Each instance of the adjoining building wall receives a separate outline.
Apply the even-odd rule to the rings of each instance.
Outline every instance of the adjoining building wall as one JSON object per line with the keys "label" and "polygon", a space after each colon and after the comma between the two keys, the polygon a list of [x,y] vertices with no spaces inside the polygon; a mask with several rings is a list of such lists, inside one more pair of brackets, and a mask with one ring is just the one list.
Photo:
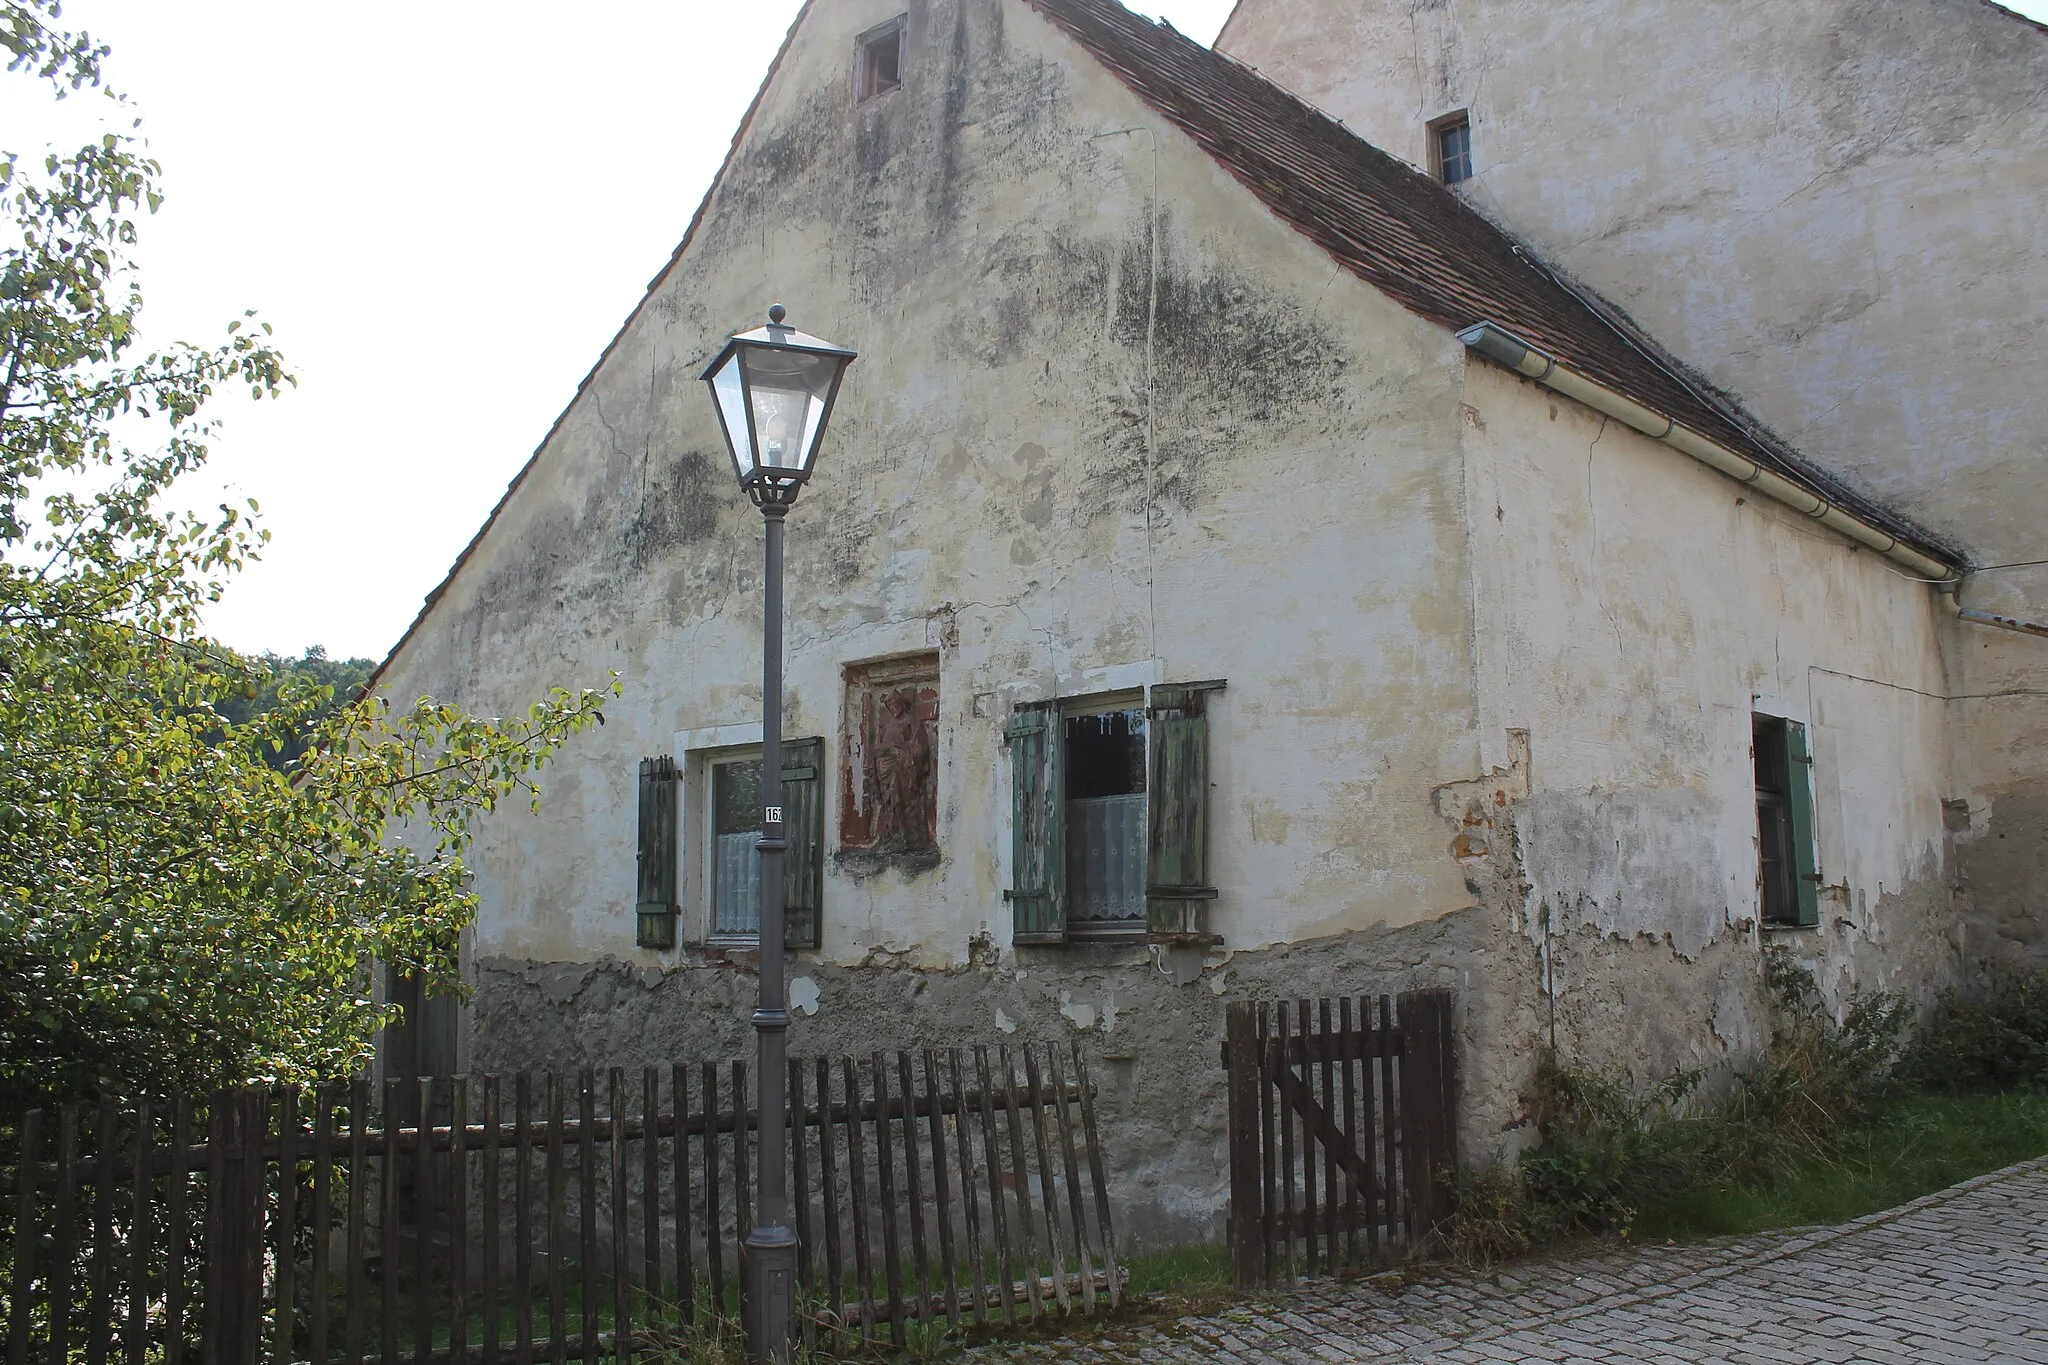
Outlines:
{"label": "adjoining building wall", "polygon": [[[1685,456],[1504,370],[1474,362],[1465,384],[1483,724],[1516,740],[1493,780],[1445,792],[1446,813],[1476,818],[1464,855],[1478,869],[1506,859],[1504,897],[1513,930],[1533,939],[1551,960],[1541,1008],[1567,1054],[1631,1068],[1643,1079],[1747,1055],[1769,1035],[1756,962],[1762,940],[1783,943],[1839,1005],[1853,990],[1897,990],[1922,999],[1959,979],[1964,930],[1950,892],[1951,839],[1943,804],[1953,794],[1945,719],[1942,599],[1925,584]],[[1810,736],[1821,921],[1813,930],[1764,927],[1759,912],[1754,713],[1799,721]]]}
{"label": "adjoining building wall", "polygon": [[[1695,649],[1708,658],[1675,694],[1653,673],[1572,720],[1530,680],[1586,618],[1575,480],[1543,483],[1593,437],[1343,270],[1293,232],[1050,25],[1017,0],[919,0],[909,6],[902,88],[856,106],[849,77],[857,37],[901,12],[901,0],[833,0],[808,11],[685,249],[650,292],[482,538],[386,668],[382,691],[496,710],[618,670],[626,693],[543,774],[544,813],[494,816],[473,856],[482,911],[465,954],[476,985],[464,1056],[477,1069],[745,1055],[755,986],[750,952],[706,946],[703,762],[758,737],[760,519],[734,488],[698,372],[717,344],[779,299],[805,329],[860,348],[817,472],[789,521],[786,736],[822,738],[827,844],[821,947],[793,963],[796,1054],[1061,1037],[1083,1041],[1099,1083],[1125,1228],[1140,1245],[1214,1233],[1224,1199],[1222,1025],[1228,1001],[1449,987],[1458,994],[1466,1150],[1487,1155],[1521,1131],[1517,1095],[1549,1030],[1544,954],[1587,1038],[1666,1038],[1652,1060],[1737,1056],[1756,1039],[1714,1033],[1697,981],[1753,1008],[1758,960],[1739,925],[1755,815],[1727,730],[1693,718],[1698,705],[1738,708],[1781,646],[1728,611],[1738,592],[1701,601]],[[1010,933],[1010,774],[1001,736],[1015,704],[1221,679],[1208,710],[1213,950],[1132,942],[1016,945]],[[684,764],[681,947],[635,949],[636,766],[665,752]],[[1638,574],[1672,592],[1664,545],[1610,530],[1606,496],[1669,498],[1659,517],[1705,522],[1732,488],[1684,471],[1645,492],[1623,468],[1593,503],[1601,581]],[[1899,631],[1907,609],[1838,565],[1815,582],[1814,631]],[[1557,916],[1577,915],[1573,950],[1628,1007],[1610,1007],[1539,932],[1511,850],[1523,816]],[[841,810],[846,791],[894,779],[846,747],[916,730],[914,790],[877,823]],[[1796,572],[1846,556],[1823,532],[1750,513],[1753,540]],[[1501,795],[1503,837],[1478,847],[1466,797],[1519,762],[1531,795]],[[1606,871],[1578,840],[1609,835],[1602,809],[1634,821],[1642,847]],[[1530,523],[1510,546],[1499,485],[1526,481]],[[1612,433],[1615,462],[1679,460],[1633,433]],[[926,763],[935,776],[936,855],[919,836]],[[1812,657],[1866,665],[1859,646],[1814,643]],[[1711,539],[1688,549],[1687,571],[1719,571]],[[847,851],[836,832],[900,831]],[[1512,623],[1554,597],[1553,622]],[[1534,526],[1539,493],[1558,526]]]}
{"label": "adjoining building wall", "polygon": [[[2039,621],[2048,618],[2048,568],[1993,566],[2048,559],[2048,485],[2041,477],[2040,433],[2048,427],[2048,389],[2033,379],[2048,296],[2048,241],[2039,230],[2039,187],[2048,180],[2048,29],[1981,0],[1829,0],[1793,5],[1748,0],[1694,7],[1601,0],[1565,5],[1524,0],[1453,0],[1423,5],[1316,0],[1242,0],[1218,47],[1340,118],[1367,140],[1426,168],[1431,120],[1461,110],[1470,115],[1474,176],[1461,190],[1475,206],[1533,243],[1552,263],[1601,291],[1810,457],[1961,546],[1979,567],[1961,591],[1967,605]],[[2041,641],[1951,625],[1948,676],[1926,690],[1952,698],[1957,874],[1971,910],[1973,962],[2048,961],[2048,649]]]}

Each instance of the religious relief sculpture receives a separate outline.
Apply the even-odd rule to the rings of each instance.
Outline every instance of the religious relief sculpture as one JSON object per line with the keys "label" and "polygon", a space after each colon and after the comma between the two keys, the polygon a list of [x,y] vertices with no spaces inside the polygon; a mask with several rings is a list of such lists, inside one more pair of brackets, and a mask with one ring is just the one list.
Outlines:
{"label": "religious relief sculpture", "polygon": [[920,656],[848,667],[841,773],[840,861],[844,865],[934,866],[937,861],[937,763],[938,661],[935,655]]}

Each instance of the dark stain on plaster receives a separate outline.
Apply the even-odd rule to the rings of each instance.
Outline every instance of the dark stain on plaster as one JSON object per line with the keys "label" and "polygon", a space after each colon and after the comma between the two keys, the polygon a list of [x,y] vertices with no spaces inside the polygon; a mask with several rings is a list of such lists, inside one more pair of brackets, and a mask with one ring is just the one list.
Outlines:
{"label": "dark stain on plaster", "polygon": [[1095,405],[1106,455],[1083,489],[1083,517],[1092,508],[1142,510],[1146,425],[1143,365],[1149,324],[1154,354],[1152,421],[1156,491],[1159,501],[1192,508],[1202,495],[1208,463],[1247,445],[1251,428],[1289,428],[1328,411],[1340,400],[1351,353],[1310,307],[1273,289],[1232,260],[1189,243],[1176,229],[1169,210],[1160,210],[1155,313],[1150,244],[1141,224],[1121,243],[1109,337],[1134,358],[1138,383],[1098,392]]}
{"label": "dark stain on plaster", "polygon": [[666,557],[674,549],[710,538],[715,530],[720,494],[725,490],[720,467],[723,461],[701,451],[687,450],[672,460],[649,460],[646,488],[626,535],[635,567],[641,569]]}
{"label": "dark stain on plaster", "polygon": [[967,125],[970,94],[971,47],[967,4],[956,4],[937,126],[936,174],[931,178],[926,197],[927,215],[936,233],[946,234],[956,226],[961,206],[960,188],[963,175],[962,135]]}

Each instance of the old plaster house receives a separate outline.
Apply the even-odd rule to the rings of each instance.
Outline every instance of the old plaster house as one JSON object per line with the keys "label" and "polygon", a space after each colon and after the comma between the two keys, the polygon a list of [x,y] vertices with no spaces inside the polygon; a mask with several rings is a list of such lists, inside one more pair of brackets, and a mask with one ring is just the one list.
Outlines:
{"label": "old plaster house", "polygon": [[1829,984],[1927,991],[2040,941],[2044,641],[1959,620],[1955,602],[2048,616],[2040,571],[1961,572],[2038,557],[2040,389],[2021,373],[2048,289],[2022,204],[2041,182],[2047,34],[1975,0],[1676,13],[1643,3],[1245,1],[1213,53],[1106,0],[812,0],[796,22],[685,240],[380,674],[381,691],[497,710],[619,671],[626,696],[550,770],[544,814],[495,818],[474,854],[482,911],[463,953],[476,991],[454,1042],[466,1067],[739,1055],[748,1048],[759,778],[760,520],[735,487],[698,371],[775,300],[806,330],[858,348],[816,475],[789,521],[787,755],[797,1052],[1076,1035],[1096,1059],[1127,1230],[1144,1239],[1207,1233],[1223,1206],[1221,1028],[1226,1000],[1445,986],[1457,992],[1465,1149],[1480,1159],[1519,1140],[1518,1093],[1541,1046],[1643,1075],[1742,1058],[1762,1041],[1761,947],[1784,941]]}

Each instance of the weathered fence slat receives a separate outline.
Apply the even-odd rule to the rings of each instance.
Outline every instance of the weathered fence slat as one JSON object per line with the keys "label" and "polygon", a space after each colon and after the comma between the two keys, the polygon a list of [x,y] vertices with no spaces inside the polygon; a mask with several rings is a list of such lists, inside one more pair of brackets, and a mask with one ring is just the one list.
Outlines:
{"label": "weathered fence slat", "polygon": [[114,1254],[113,1197],[116,1175],[113,1154],[116,1109],[111,1101],[100,1103],[94,1141],[94,1193],[92,1211],[92,1247],[88,1288],[86,1365],[106,1365],[112,1341],[111,1260]]}
{"label": "weathered fence slat", "polygon": [[910,1340],[914,1322],[947,1326],[1098,1309],[1121,1291],[1107,1185],[1084,1057],[1037,1045],[973,1051],[951,1047],[792,1062],[787,1127],[761,1132],[745,1064],[704,1066],[702,1094],[690,1095],[688,1066],[642,1069],[637,1097],[620,1067],[552,1075],[401,1077],[308,1089],[254,1087],[215,1093],[201,1104],[61,1106],[11,1121],[15,1165],[0,1169],[0,1196],[14,1217],[4,1363],[197,1360],[224,1365],[422,1365],[643,1358],[694,1312],[730,1313],[726,1275],[744,1243],[762,1143],[781,1142],[788,1159],[805,1345],[839,1353]]}
{"label": "weathered fence slat", "polygon": [[596,1120],[596,1085],[594,1068],[584,1067],[578,1077],[578,1111],[581,1119],[578,1150],[580,1257],[578,1264],[584,1272],[579,1281],[582,1353],[586,1365],[595,1365],[600,1299],[588,1271],[599,1264],[597,1248],[597,1166],[595,1154]]}
{"label": "weathered fence slat", "polygon": [[867,1199],[867,1170],[858,1118],[859,1095],[857,1066],[850,1056],[841,1059],[848,1145],[848,1174],[855,1257],[855,1282],[859,1297],[860,1344],[864,1347],[872,1345],[876,1338],[876,1310]]}
{"label": "weathered fence slat", "polygon": [[308,1316],[309,1360],[327,1362],[330,1327],[330,1290],[333,1206],[332,1182],[336,1158],[334,1147],[334,1089],[324,1086],[315,1091],[312,1124],[312,1214],[308,1292]]}
{"label": "weathered fence slat", "polygon": [[947,1168],[943,1108],[934,1052],[928,1048],[921,1054],[927,1104],[929,1148],[933,1173],[933,1192],[938,1215],[939,1254],[945,1287],[946,1307],[949,1326],[956,1329],[961,1321],[951,1212],[953,1205]]}
{"label": "weathered fence slat", "polygon": [[787,1103],[792,1127],[790,1145],[790,1222],[797,1239],[797,1294],[800,1343],[806,1347],[815,1346],[816,1326],[815,1315],[803,1311],[801,1306],[815,1301],[814,1260],[814,1239],[808,1214],[811,1198],[806,1137],[809,1127],[809,1110],[806,1102],[804,1066],[798,1058],[787,1058]]}
{"label": "weathered fence slat", "polygon": [[421,1078],[415,1087],[417,1108],[413,1117],[417,1138],[411,1205],[413,1253],[414,1365],[429,1365],[433,1347],[434,1303],[432,1292],[431,1231],[433,1201],[433,1154],[430,1134],[434,1085],[433,1078]]}
{"label": "weathered fence slat", "polygon": [[360,1078],[352,1084],[350,1095],[349,1216],[346,1236],[344,1276],[346,1288],[345,1335],[349,1365],[359,1365],[363,1358],[366,1289],[364,1276],[368,1167],[368,1083]]}
{"label": "weathered fence slat", "polygon": [[642,1230],[642,1284],[646,1293],[651,1326],[655,1319],[655,1305],[663,1290],[663,1259],[661,1254],[660,1185],[661,1163],[660,1141],[656,1135],[660,1116],[660,1080],[658,1068],[650,1065],[642,1069],[642,1103],[643,1127],[641,1176],[642,1186],[641,1226]]}
{"label": "weathered fence slat", "polygon": [[[743,1246],[752,1226],[754,1203],[750,1186],[750,1167],[747,1144],[751,1114],[747,1106],[747,1097],[753,1093],[748,1083],[748,1068],[744,1061],[736,1060],[731,1063],[731,1082],[734,1101],[734,1122],[731,1128],[734,1181],[733,1211],[735,1218],[736,1243]],[[736,1271],[740,1263],[740,1255],[735,1255]]]}
{"label": "weathered fence slat", "polygon": [[531,1077],[523,1071],[516,1074],[514,1084],[515,1149],[513,1153],[514,1169],[514,1358],[518,1365],[531,1365],[533,1357],[533,1245],[531,1171],[533,1156],[531,1149]]}
{"label": "weathered fence slat", "polygon": [[1236,1004],[1228,1010],[1224,1054],[1229,1080],[1231,1210],[1230,1237],[1234,1276],[1245,1286],[1267,1285],[1300,1272],[1314,1275],[1363,1264],[1429,1238],[1440,1216],[1443,1177],[1455,1164],[1455,1094],[1451,996],[1445,991],[1417,991],[1373,1004],[1371,997]]}
{"label": "weathered fence slat", "polygon": [[724,1318],[726,1311],[725,1281],[720,1224],[719,1177],[717,1127],[717,1066],[707,1061],[703,1064],[701,1097],[703,1152],[702,1166],[705,1184],[705,1208],[706,1252],[711,1314],[714,1320]]}
{"label": "weathered fence slat", "polygon": [[882,1227],[888,1310],[892,1343],[899,1346],[905,1342],[905,1311],[895,1188],[893,1145],[888,1118],[889,1100],[887,1072],[880,1050],[872,1054],[872,1081],[877,1113],[876,1136],[878,1191],[882,1216]]}
{"label": "weathered fence slat", "polygon": [[993,1257],[999,1276],[996,1291],[1005,1326],[1014,1326],[1016,1301],[1011,1292],[1013,1277],[1013,1253],[1011,1241],[1007,1234],[1007,1217],[1002,1194],[1002,1170],[999,1159],[992,1081],[987,1048],[977,1045],[975,1049],[976,1076],[980,1098],[983,1144],[990,1203],[991,1231],[994,1246]]}
{"label": "weathered fence slat", "polygon": [[42,1110],[29,1110],[21,1123],[20,1136],[21,1165],[16,1187],[15,1245],[12,1269],[13,1278],[8,1329],[8,1365],[27,1365],[32,1305],[36,1298],[29,1292],[35,1286],[36,1212],[36,1187],[41,1158]]}
{"label": "weathered fence slat", "polygon": [[547,1097],[546,1199],[547,1203],[546,1271],[548,1296],[550,1360],[560,1365],[567,1361],[566,1294],[566,1183],[564,1161],[563,1122],[565,1113],[561,1076],[551,1073],[548,1078]]}
{"label": "weathered fence slat", "polygon": [[823,1278],[822,1288],[814,1300],[828,1313],[829,1349],[835,1352],[841,1349],[846,1325],[839,1311],[846,1302],[845,1277],[839,1219],[838,1188],[835,1166],[831,1096],[831,1068],[829,1059],[820,1056],[815,1062],[819,1117],[817,1123],[820,1195],[824,1239]]}
{"label": "weathered fence slat", "polygon": [[299,1127],[296,1090],[283,1089],[278,1096],[278,1196],[274,1251],[276,1265],[272,1352],[273,1365],[290,1365],[294,1358],[293,1311],[296,1276],[291,1270],[296,1260],[297,1232]]}
{"label": "weathered fence slat", "polygon": [[631,1340],[631,1278],[629,1252],[630,1236],[630,1194],[627,1181],[628,1154],[623,1122],[625,1106],[623,1069],[614,1067],[608,1071],[607,1113],[612,1125],[608,1144],[611,1220],[610,1266],[613,1284],[613,1329],[616,1336]]}
{"label": "weathered fence slat", "polygon": [[154,1229],[152,1161],[154,1138],[154,1116],[151,1101],[145,1096],[138,1103],[134,1119],[133,1203],[129,1253],[129,1311],[125,1338],[126,1356],[131,1365],[143,1365],[147,1349],[147,1335]]}
{"label": "weathered fence slat", "polygon": [[674,1165],[674,1195],[679,1308],[682,1323],[693,1323],[695,1312],[695,1268],[691,1244],[690,1183],[688,1168],[688,1143],[684,1125],[688,1110],[688,1071],[682,1063],[672,1065],[671,1080],[671,1108],[676,1121],[673,1151]]}
{"label": "weathered fence slat", "polygon": [[49,1360],[65,1361],[69,1359],[73,1269],[75,1261],[75,1206],[78,1157],[78,1106],[66,1103],[59,1111],[58,1160],[55,1219],[55,1240],[49,1274],[45,1280],[53,1287],[48,1299],[51,1306],[49,1325]]}
{"label": "weathered fence slat", "polygon": [[1023,1053],[1032,1130],[1037,1158],[1047,1255],[1056,1298],[1064,1313],[1071,1313],[1072,1306],[1069,1295],[1057,1199],[1054,1187],[1053,1169],[1047,1142],[1040,1076],[1035,1049],[1026,1048]]}
{"label": "weathered fence slat", "polygon": [[915,1116],[915,1086],[908,1052],[898,1052],[897,1057],[899,1083],[903,1098],[902,1110],[905,1187],[908,1205],[917,1301],[921,1304],[930,1298],[931,1290],[922,1187]]}
{"label": "weathered fence slat", "polygon": [[1070,1222],[1085,1311],[1091,1315],[1096,1311],[1095,1281],[1086,1228],[1082,1187],[1067,1104],[1067,1089],[1057,1049],[1050,1049],[1047,1054],[1052,1089],[1051,1093],[1069,1201]]}
{"label": "weathered fence slat", "polygon": [[449,1240],[447,1270],[449,1289],[449,1349],[452,1360],[466,1360],[468,1345],[468,1228],[469,1150],[467,1141],[468,1079],[458,1075],[450,1080],[450,1135],[465,1135],[454,1147],[448,1167],[449,1201]]}
{"label": "weathered fence slat", "polygon": [[[1405,1186],[1401,1183],[1399,1153],[1400,1098],[1397,1079],[1399,1062],[1395,1047],[1386,1044],[1379,1053],[1382,1088],[1380,1094],[1383,1154],[1380,1166],[1384,1195],[1383,1225],[1389,1245],[1396,1237],[1396,1230],[1403,1222],[1400,1211],[1405,1195]],[[1383,993],[1378,998],[1383,1040],[1392,1040],[1398,1023],[1392,997]]]}
{"label": "weathered fence slat", "polygon": [[[483,1365],[498,1365],[501,1344],[499,1284],[503,1260],[502,1227],[500,1220],[502,1095],[500,1077],[491,1073],[482,1079],[481,1100],[486,1136],[483,1152],[480,1191],[482,1236],[478,1250],[481,1257],[480,1290],[483,1319],[481,1326],[481,1356]],[[316,1363],[324,1359],[316,1353],[312,1358]]]}
{"label": "weathered fence slat", "polygon": [[1121,1298],[1122,1276],[1116,1257],[1114,1232],[1106,1178],[1105,1162],[1094,1111],[1093,1088],[1079,1043],[1072,1044],[1076,1084],[1097,1215],[1104,1274],[1111,1308],[1118,1307]]}
{"label": "weathered fence slat", "polygon": [[1001,1046],[998,1052],[1003,1077],[1015,1196],[1018,1208],[1018,1235],[1022,1243],[1027,1301],[1034,1319],[1043,1312],[1036,1245],[1036,1228],[1030,1206],[1028,1163],[1016,1079],[1008,1046]]}

